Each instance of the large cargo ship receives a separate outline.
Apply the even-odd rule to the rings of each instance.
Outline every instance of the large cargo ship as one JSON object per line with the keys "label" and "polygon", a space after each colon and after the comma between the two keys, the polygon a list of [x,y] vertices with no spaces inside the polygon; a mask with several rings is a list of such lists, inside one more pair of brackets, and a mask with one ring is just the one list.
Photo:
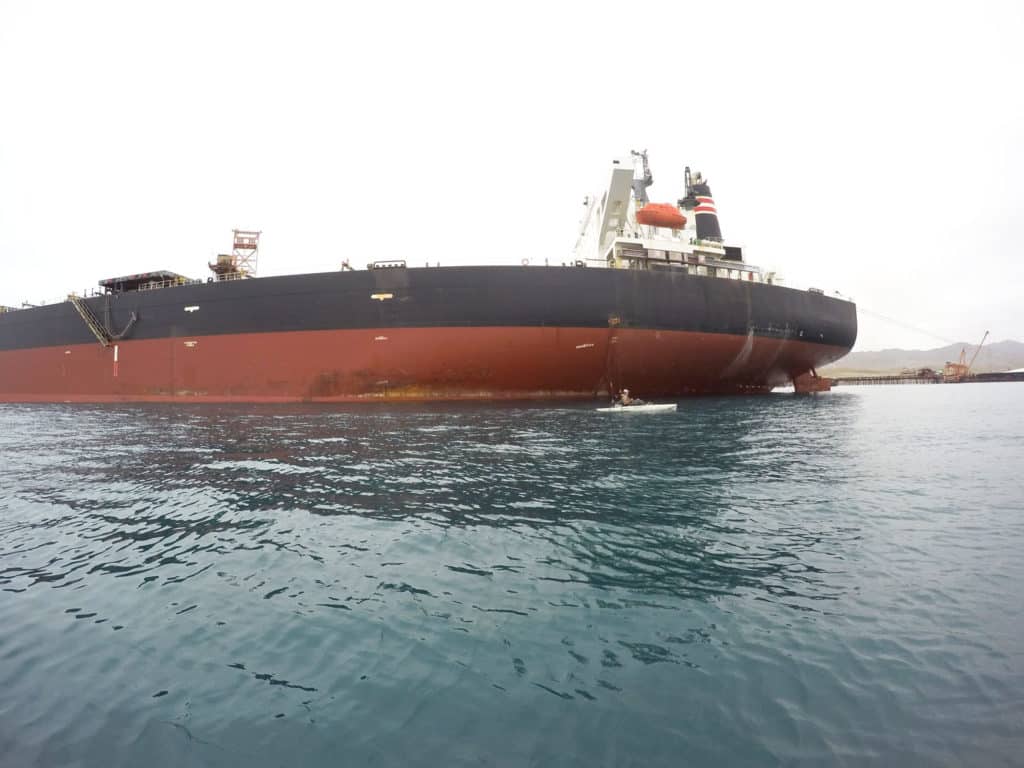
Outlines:
{"label": "large cargo ship", "polygon": [[685,195],[675,203],[651,203],[646,194],[652,180],[645,152],[612,163],[608,183],[600,196],[588,199],[573,258],[558,262],[532,247],[517,266],[413,267],[400,260],[371,263],[365,269],[276,277],[254,277],[246,256],[256,250],[255,233],[236,232],[235,250],[209,266],[214,272],[207,280],[190,280],[170,272],[151,272],[100,281],[101,291],[49,305],[0,312],[0,401],[100,402],[117,401],[263,402],[395,400],[604,398],[624,387],[645,397],[764,392],[794,382],[798,391],[822,388],[814,369],[846,354],[855,342],[857,326],[854,303],[815,291],[780,286],[774,275],[744,261],[741,248],[724,244],[710,187],[700,174],[685,173]]}

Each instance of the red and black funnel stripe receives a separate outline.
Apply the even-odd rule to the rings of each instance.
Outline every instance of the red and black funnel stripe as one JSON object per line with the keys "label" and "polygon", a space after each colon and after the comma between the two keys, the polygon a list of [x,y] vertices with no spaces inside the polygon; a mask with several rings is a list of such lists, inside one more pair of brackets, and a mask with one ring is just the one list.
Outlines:
{"label": "red and black funnel stripe", "polygon": [[715,204],[708,183],[698,183],[693,186],[692,193],[695,205],[693,209],[696,216],[695,221],[698,239],[721,241],[722,237]]}

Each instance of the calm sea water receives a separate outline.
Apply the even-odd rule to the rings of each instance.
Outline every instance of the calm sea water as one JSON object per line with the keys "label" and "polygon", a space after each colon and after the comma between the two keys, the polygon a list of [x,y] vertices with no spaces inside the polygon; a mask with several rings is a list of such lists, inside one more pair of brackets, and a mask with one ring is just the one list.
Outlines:
{"label": "calm sea water", "polygon": [[1021,765],[1024,746],[1024,385],[984,385],[852,388],[809,399],[789,395],[682,401],[676,414],[604,416],[585,406],[199,407],[0,406],[0,764],[7,766],[222,766],[901,765]]}

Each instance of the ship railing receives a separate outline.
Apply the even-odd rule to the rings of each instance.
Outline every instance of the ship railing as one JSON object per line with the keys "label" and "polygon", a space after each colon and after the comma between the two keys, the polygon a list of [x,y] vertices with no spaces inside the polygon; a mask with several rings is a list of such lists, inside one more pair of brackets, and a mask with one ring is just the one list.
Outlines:
{"label": "ship railing", "polygon": [[159,281],[152,281],[138,285],[137,290],[143,291],[192,285],[211,284],[217,282],[233,281],[247,279],[249,275],[243,272],[234,272],[220,275],[215,278],[211,277],[205,280],[197,279],[182,278]]}
{"label": "ship railing", "polygon": [[234,272],[220,275],[215,278],[211,277],[206,280],[198,279],[181,278],[159,281],[152,281],[145,283],[139,285],[137,290],[142,291],[193,285],[210,284],[217,282],[222,282],[246,279],[250,276],[243,272]]}
{"label": "ship railing", "polygon": [[69,295],[57,298],[41,300],[37,302],[23,301],[21,307],[13,307],[8,309],[15,310],[20,310],[38,308],[54,305],[58,305],[69,301]]}
{"label": "ship railing", "polygon": [[[232,280],[240,280],[249,277],[244,273],[233,273],[219,277],[216,281],[212,278],[207,280],[183,278],[160,281],[152,281],[142,284],[128,292],[153,290],[190,285],[195,285]],[[72,297],[79,298],[89,298],[106,295],[110,293],[122,293],[126,291],[104,291],[93,289],[86,289],[80,292],[73,292],[58,298],[41,300],[37,302],[23,301],[21,307],[0,307],[0,313],[61,304],[71,301]]]}
{"label": "ship railing", "polygon": [[[251,275],[246,272],[240,271],[224,273],[214,278],[208,278],[206,282],[208,283],[241,280],[251,277]],[[195,281],[199,283],[204,282],[201,280]]]}
{"label": "ship railing", "polygon": [[711,257],[704,253],[681,251],[674,251],[670,249],[639,247],[635,244],[617,242],[608,250],[608,264],[617,264],[623,268],[671,268],[683,270],[694,276],[762,283],[768,281],[759,266],[741,262]]}
{"label": "ship railing", "polygon": [[202,284],[204,282],[199,279],[192,279],[184,278],[182,279],[177,279],[158,281],[153,281],[141,284],[137,287],[139,291],[153,290],[165,288]]}

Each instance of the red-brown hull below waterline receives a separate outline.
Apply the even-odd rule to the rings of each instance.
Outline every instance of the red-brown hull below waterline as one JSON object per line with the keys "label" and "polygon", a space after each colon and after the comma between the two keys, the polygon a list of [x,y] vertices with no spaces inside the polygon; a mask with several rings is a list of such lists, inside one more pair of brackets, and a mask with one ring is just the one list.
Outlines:
{"label": "red-brown hull below waterline", "polygon": [[470,328],[393,328],[223,335],[122,341],[108,347],[96,344],[0,351],[0,402],[312,402],[551,399],[582,399],[604,397],[624,387],[645,397],[765,392],[848,352],[846,348],[765,337],[617,328],[476,327]]}

